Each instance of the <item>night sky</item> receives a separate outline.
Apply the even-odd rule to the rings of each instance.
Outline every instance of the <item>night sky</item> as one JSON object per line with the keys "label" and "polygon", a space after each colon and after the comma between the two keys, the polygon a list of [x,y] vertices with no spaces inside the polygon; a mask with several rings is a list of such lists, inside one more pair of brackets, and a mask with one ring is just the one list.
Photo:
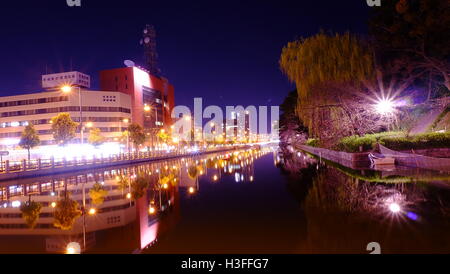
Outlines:
{"label": "night sky", "polygon": [[1,61],[0,96],[28,93],[40,90],[40,74],[58,72],[72,68],[88,74],[93,78],[93,89],[98,89],[98,72],[103,69],[122,67],[126,58],[142,65],[143,55],[139,42],[143,28],[147,23],[155,25],[157,36],[157,46],[160,67],[164,76],[175,86],[176,104],[192,106],[194,97],[204,97],[204,105],[279,105],[287,93],[294,88],[280,71],[278,61],[283,45],[299,37],[312,35],[321,29],[341,32],[347,30],[357,33],[366,33],[366,25],[369,9],[365,0],[349,0],[335,1],[325,0],[267,1],[201,0],[181,1],[162,0],[158,1],[118,0],[111,1],[95,0],[82,0],[82,7],[68,7],[65,0],[35,0],[31,1],[2,1],[0,8],[0,55]]}

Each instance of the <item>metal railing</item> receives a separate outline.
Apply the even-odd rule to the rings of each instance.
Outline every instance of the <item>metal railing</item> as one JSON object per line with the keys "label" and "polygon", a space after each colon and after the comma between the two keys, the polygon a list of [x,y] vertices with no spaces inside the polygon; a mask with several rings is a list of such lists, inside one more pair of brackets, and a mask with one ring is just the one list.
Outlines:
{"label": "metal railing", "polygon": [[48,169],[61,169],[80,166],[92,166],[109,164],[114,163],[144,160],[160,159],[176,157],[191,156],[201,153],[221,151],[240,147],[244,145],[235,145],[233,146],[207,147],[201,147],[194,151],[188,149],[156,150],[135,152],[131,152],[116,154],[103,155],[99,156],[94,155],[91,157],[76,157],[71,159],[50,157],[50,159],[33,159],[29,161],[25,159],[21,160],[5,160],[0,165],[0,174],[14,173],[19,172],[32,171]]}

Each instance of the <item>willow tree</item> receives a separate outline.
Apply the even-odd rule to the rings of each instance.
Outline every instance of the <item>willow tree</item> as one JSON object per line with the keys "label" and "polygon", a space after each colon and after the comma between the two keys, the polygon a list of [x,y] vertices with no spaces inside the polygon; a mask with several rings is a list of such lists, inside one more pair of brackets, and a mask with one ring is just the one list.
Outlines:
{"label": "willow tree", "polygon": [[[301,121],[307,126],[311,135],[321,137],[320,127],[316,126],[318,119],[333,119],[332,125],[337,127],[343,114],[342,108],[336,99],[335,90],[327,88],[317,88],[330,84],[357,87],[372,77],[374,71],[373,54],[369,47],[360,39],[347,33],[343,34],[329,34],[322,32],[314,36],[290,42],[283,49],[279,63],[282,71],[287,75],[288,79],[296,84],[298,93],[297,112]],[[340,89],[343,93],[346,89]]]}

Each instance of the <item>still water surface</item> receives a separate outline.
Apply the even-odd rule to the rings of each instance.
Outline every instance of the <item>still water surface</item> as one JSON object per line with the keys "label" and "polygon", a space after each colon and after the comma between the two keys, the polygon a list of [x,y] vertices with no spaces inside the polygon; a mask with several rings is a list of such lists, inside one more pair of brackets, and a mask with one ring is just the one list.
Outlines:
{"label": "still water surface", "polygon": [[[450,178],[449,174],[401,168],[381,172],[352,170],[313,158],[301,152],[276,147],[214,154],[160,162],[27,179],[0,183],[0,253],[65,253],[69,242],[86,243],[86,253],[339,253],[370,253],[366,249],[368,242],[379,242],[382,253],[450,253],[450,247]],[[60,201],[66,198],[76,202],[75,211],[86,204],[85,214],[75,214],[72,225],[55,227],[55,211],[63,212]],[[20,206],[31,200],[43,205],[33,229],[29,228],[22,216]],[[142,178],[143,185],[131,183]]]}

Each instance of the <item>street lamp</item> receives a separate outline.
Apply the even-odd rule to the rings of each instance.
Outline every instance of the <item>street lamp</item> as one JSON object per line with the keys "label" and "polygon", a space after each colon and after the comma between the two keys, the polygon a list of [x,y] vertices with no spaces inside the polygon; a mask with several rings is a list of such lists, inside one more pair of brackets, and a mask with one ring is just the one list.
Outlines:
{"label": "street lamp", "polygon": [[81,248],[79,243],[75,242],[71,242],[67,245],[66,250],[66,254],[80,254],[81,252]]}
{"label": "street lamp", "polygon": [[394,103],[392,100],[388,99],[380,99],[375,106],[376,111],[380,114],[389,114],[393,112],[394,110]]}
{"label": "street lamp", "polygon": [[195,188],[194,187],[190,187],[189,186],[188,191],[190,194],[194,194],[195,192]]}
{"label": "street lamp", "polygon": [[401,211],[401,208],[399,204],[397,203],[392,203],[390,204],[389,205],[389,210],[393,213],[397,213]]}
{"label": "street lamp", "polygon": [[62,92],[67,94],[71,92],[73,87],[75,87],[78,89],[79,97],[80,118],[80,125],[81,131],[80,129],[81,143],[83,146],[84,142],[84,131],[82,113],[82,98],[81,89],[79,86],[75,86],[65,85],[61,87],[61,90]]}

